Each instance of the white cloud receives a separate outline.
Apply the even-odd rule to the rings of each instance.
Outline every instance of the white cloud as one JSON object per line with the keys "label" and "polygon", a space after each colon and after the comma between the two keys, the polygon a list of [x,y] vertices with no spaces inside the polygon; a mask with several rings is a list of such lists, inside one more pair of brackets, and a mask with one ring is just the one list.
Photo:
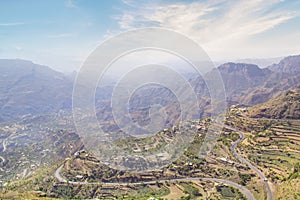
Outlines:
{"label": "white cloud", "polygon": [[15,22],[13,23],[0,23],[0,26],[14,26],[25,25],[25,23],[21,22]]}
{"label": "white cloud", "polygon": [[68,8],[75,8],[76,6],[72,0],[66,0],[65,2],[65,6]]}
{"label": "white cloud", "polygon": [[24,48],[20,46],[16,46],[15,49],[18,51],[22,51],[23,49]]}
{"label": "white cloud", "polygon": [[63,34],[49,35],[46,37],[50,38],[67,38],[74,37],[77,35],[70,33],[61,33]]}
{"label": "white cloud", "polygon": [[[210,52],[217,54],[223,53],[221,47],[226,48],[231,47],[238,53],[242,47],[241,45],[246,45],[247,41],[259,34],[271,30],[281,24],[296,17],[298,14],[292,10],[273,8],[283,0],[263,0],[241,1],[209,0],[211,1],[198,1],[186,3],[163,3],[165,4],[143,6],[135,5],[134,9],[123,11],[122,15],[117,17],[120,28],[124,30],[143,27],[156,26],[169,28],[182,33],[193,39],[206,48]],[[133,1],[129,0],[122,0],[128,5],[133,6]]]}

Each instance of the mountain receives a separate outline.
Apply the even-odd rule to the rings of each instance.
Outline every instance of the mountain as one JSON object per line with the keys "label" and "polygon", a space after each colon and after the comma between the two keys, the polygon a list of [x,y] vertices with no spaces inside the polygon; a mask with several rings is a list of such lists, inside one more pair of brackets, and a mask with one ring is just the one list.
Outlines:
{"label": "mountain", "polygon": [[[250,106],[265,102],[270,99],[281,95],[283,91],[290,89],[300,88],[300,76],[299,72],[300,68],[300,56],[290,56],[283,59],[278,63],[266,68],[259,68],[257,65],[241,63],[232,63],[232,62],[221,65],[213,70],[219,70],[222,77],[227,97],[227,101],[231,104],[242,104]],[[198,82],[197,90],[205,90],[203,82],[199,81]],[[210,72],[204,76],[210,76]]]}
{"label": "mountain", "polygon": [[262,104],[257,105],[249,109],[249,116],[255,118],[261,118],[284,119],[299,119],[300,117],[300,89],[296,90],[290,90],[286,92],[278,98],[272,99]]}
{"label": "mountain", "polygon": [[265,82],[263,86],[256,87],[251,89],[246,92],[240,97],[239,102],[246,105],[254,105],[266,102],[267,101],[272,98],[275,98],[281,95],[285,91],[291,89],[295,89],[300,88],[300,75],[290,76],[287,77],[281,74],[272,74],[271,78],[270,78]]}
{"label": "mountain", "polygon": [[[17,119],[25,115],[32,115],[54,113],[62,109],[70,109],[71,105],[72,91],[75,74],[71,76],[67,76],[61,73],[57,72],[46,66],[38,65],[28,61],[16,59],[0,59],[0,122],[13,119]],[[226,94],[229,105],[235,104],[254,105],[264,102],[271,98],[281,95],[282,91],[299,87],[300,85],[300,74],[298,73],[300,68],[300,56],[290,56],[285,58],[278,63],[266,68],[262,69],[253,64],[239,63],[225,63],[207,73],[202,77],[191,75],[189,81],[194,87],[195,92],[200,100],[201,110],[206,111],[205,107],[209,107],[209,93],[204,79],[210,79],[214,81],[214,77],[216,70],[222,77]],[[96,97],[96,107],[98,108],[109,103],[111,92],[115,85],[111,84],[103,88],[97,88]],[[159,104],[170,108],[174,107],[174,95],[157,89],[149,91],[153,97],[164,94],[163,98],[156,98],[155,104]],[[149,102],[142,94],[138,97],[132,97],[131,105],[131,110],[139,110],[139,108],[149,108]],[[101,108],[96,113],[103,113]],[[178,109],[174,109],[175,116]],[[167,106],[164,102],[170,102]],[[147,114],[148,110],[142,111]],[[205,116],[205,113],[200,114]]]}
{"label": "mountain", "polygon": [[223,80],[227,96],[232,97],[233,97],[240,94],[244,91],[250,88],[253,88],[261,85],[265,82],[267,78],[272,72],[268,69],[262,69],[257,66],[257,65],[241,63],[225,63],[217,68],[217,70],[219,70]]}
{"label": "mountain", "polygon": [[300,75],[299,71],[300,67],[300,56],[290,56],[283,59],[277,64],[272,65],[268,67],[272,72],[266,79],[263,84],[247,91],[240,100],[243,104],[250,105],[254,105],[265,102],[271,98],[275,98],[281,95],[285,91],[291,89],[295,89],[300,88]]}
{"label": "mountain", "polygon": [[[287,72],[299,68],[296,61],[285,58],[281,63],[290,68],[275,69],[271,67],[264,69],[252,64],[236,63],[226,63],[201,77],[189,76],[204,113],[211,107],[205,80],[213,81],[215,71],[219,72],[222,76],[229,104],[238,104],[252,105],[264,103],[248,109],[251,117],[285,118],[285,120],[262,120],[245,117],[246,109],[241,106],[232,106],[228,112],[226,125],[233,127],[222,131],[213,151],[204,159],[198,157],[199,148],[202,143],[211,119],[203,114],[190,123],[183,122],[180,127],[184,131],[180,131],[174,126],[182,105],[187,105],[193,109],[194,101],[180,89],[179,93],[187,97],[184,102],[178,102],[172,91],[165,88],[156,86],[138,88],[129,98],[128,115],[122,116],[124,120],[131,119],[138,125],[150,124],[149,114],[162,111],[166,116],[166,125],[170,124],[170,128],[162,128],[153,137],[133,138],[121,133],[118,126],[114,122],[110,97],[115,85],[98,88],[96,92],[96,110],[99,122],[104,124],[103,130],[113,134],[115,144],[126,152],[144,153],[141,151],[156,152],[167,144],[165,141],[171,141],[175,134],[194,132],[196,136],[190,147],[179,159],[173,162],[163,170],[137,174],[114,170],[106,166],[101,165],[82,142],[83,138],[74,127],[72,113],[65,111],[71,106],[72,76],[68,77],[45,66],[38,65],[29,61],[19,60],[0,60],[1,83],[0,88],[0,118],[4,123],[0,124],[1,155],[0,160],[0,186],[5,187],[5,192],[0,193],[0,199],[7,199],[7,191],[20,192],[34,191],[36,194],[49,197],[72,198],[84,199],[89,198],[102,198],[117,197],[121,198],[132,195],[132,199],[143,199],[138,197],[136,191],[142,191],[141,187],[126,183],[142,181],[148,200],[156,188],[157,196],[162,196],[161,189],[174,192],[173,183],[161,184],[157,181],[164,178],[168,180],[189,177],[213,177],[249,185],[257,184],[258,177],[256,173],[248,168],[245,162],[240,162],[232,151],[232,145],[239,141],[238,152],[243,152],[243,157],[261,169],[270,183],[277,187],[285,180],[297,180],[298,172],[292,173],[293,168],[299,160],[297,154],[299,150],[299,121],[290,119],[299,119],[299,106],[300,74]],[[258,187],[254,194],[265,198],[265,187]],[[86,182],[100,182],[125,182],[125,185],[115,184],[86,184]],[[87,123],[90,127],[94,127],[88,115],[81,118],[82,123]],[[233,128],[245,132],[245,142],[240,141],[241,134]],[[16,118],[23,115],[20,121],[11,123],[6,120]],[[150,107],[157,104],[161,105],[154,112]],[[144,181],[150,181],[154,184],[148,187]],[[208,194],[201,189],[199,193],[203,195]],[[203,182],[201,188],[209,188]],[[153,127],[161,128],[158,122]],[[92,134],[89,130],[85,129],[85,133]],[[279,150],[278,154],[274,155],[274,150]],[[130,159],[123,162],[130,164]],[[217,114],[209,110],[209,114]],[[221,196],[215,199],[225,199]],[[23,199],[18,196],[14,199]],[[216,192],[212,189],[209,193]],[[95,141],[94,137],[88,137]],[[192,188],[184,184],[188,189]],[[267,101],[274,97],[278,98]]]}
{"label": "mountain", "polygon": [[0,72],[1,76],[0,83],[0,113],[2,120],[6,119],[8,120],[17,118],[24,115],[30,115],[43,114],[57,111],[61,109],[70,108],[71,104],[70,100],[72,88],[72,83],[62,74],[53,70],[46,66],[35,64],[29,61],[14,59],[0,59]]}
{"label": "mountain", "polygon": [[[273,71],[268,68],[260,68],[256,65],[243,63],[231,63],[233,62],[223,64],[204,75],[204,77],[193,75],[191,75],[189,81],[197,95],[199,105],[201,112],[199,118],[216,114],[211,108],[210,92],[207,87],[206,81],[216,82],[216,75],[219,73],[222,77],[228,105],[241,104],[251,106],[265,102],[272,98],[275,98],[281,95],[283,91],[290,89],[294,89],[300,86],[300,79],[299,75],[284,73],[286,72],[277,72]],[[142,93],[136,92],[131,96],[129,103],[129,116],[122,116],[128,120],[132,120],[136,123],[146,125],[150,123],[150,119],[149,116],[151,105],[159,104],[168,114],[166,118],[166,127],[172,126],[172,122],[176,121],[180,115],[180,106],[177,101],[176,97],[171,91],[167,91],[162,88],[156,88],[146,87]],[[97,111],[98,119],[104,124],[108,124],[105,129],[108,131],[116,131],[118,126],[114,123],[110,100],[106,98],[97,103]],[[179,102],[182,105],[191,105],[195,102],[187,100],[184,102]],[[280,63],[286,63],[286,66],[290,59],[286,58]],[[297,65],[291,65],[291,68],[297,68]],[[103,94],[105,90],[101,89]],[[220,91],[215,91],[213,92],[217,93]]]}
{"label": "mountain", "polygon": [[260,67],[261,68],[269,67],[271,65],[275,63],[278,63],[281,59],[282,61],[283,57],[277,57],[273,58],[251,58],[239,59],[233,62],[243,63],[247,63],[256,65]]}
{"label": "mountain", "polygon": [[278,64],[274,64],[268,67],[271,70],[275,72],[279,72],[291,74],[299,74],[300,72],[300,55],[296,55],[294,56],[289,56],[281,60]]}

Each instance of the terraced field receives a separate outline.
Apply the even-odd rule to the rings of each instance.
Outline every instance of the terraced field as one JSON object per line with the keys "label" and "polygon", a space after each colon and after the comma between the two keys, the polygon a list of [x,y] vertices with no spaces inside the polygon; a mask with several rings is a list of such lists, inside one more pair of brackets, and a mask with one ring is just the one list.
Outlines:
{"label": "terraced field", "polygon": [[[239,145],[240,150],[244,152],[244,156],[264,172],[267,178],[273,182],[273,189],[275,191],[275,199],[296,199],[300,198],[300,188],[295,185],[299,185],[300,179],[299,175],[300,151],[300,120],[276,120],[270,119],[268,120],[264,119],[260,120],[256,119],[247,119],[247,123],[241,123],[244,119],[238,119],[236,125],[237,124],[245,130],[248,130],[248,135],[243,143]],[[294,185],[290,185],[291,181],[293,181]]]}
{"label": "terraced field", "polygon": [[[137,173],[133,173],[115,170],[105,165],[100,165],[100,161],[87,151],[82,150],[77,152],[70,158],[43,173],[32,175],[21,181],[10,184],[7,188],[12,191],[22,187],[24,193],[38,190],[52,197],[68,197],[79,198],[88,197],[93,198],[148,199],[152,197],[168,199],[179,199],[175,197],[186,199],[241,199],[246,197],[241,192],[242,187],[246,188],[254,197],[248,199],[296,199],[300,199],[300,180],[299,176],[300,170],[300,120],[256,119],[247,117],[239,108],[228,111],[225,125],[212,151],[204,159],[198,156],[209,119],[204,119],[193,124],[187,124],[185,131],[195,131],[196,136],[191,144],[179,158],[160,170]],[[126,142],[122,140],[116,144],[125,149],[132,147],[133,152],[139,153],[143,151],[153,151],[160,147],[159,143],[165,143],[165,139],[171,139],[175,128],[170,128],[158,133],[157,137],[151,137],[144,139],[133,139]],[[231,181],[239,186],[236,186],[213,179]],[[243,159],[249,161],[254,168],[242,161]],[[57,174],[62,176],[64,178],[57,178]],[[267,188],[266,183],[272,187]],[[238,154],[242,158],[237,158]]]}

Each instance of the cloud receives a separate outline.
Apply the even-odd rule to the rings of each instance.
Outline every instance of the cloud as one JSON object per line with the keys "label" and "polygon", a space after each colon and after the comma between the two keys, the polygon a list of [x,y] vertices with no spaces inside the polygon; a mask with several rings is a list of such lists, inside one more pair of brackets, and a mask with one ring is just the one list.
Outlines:
{"label": "cloud", "polygon": [[281,8],[280,4],[286,3],[281,0],[266,0],[236,1],[216,0],[188,2],[166,3],[166,2],[154,5],[139,5],[130,0],[123,0],[124,3],[135,8],[124,10],[122,14],[114,17],[118,20],[120,29],[125,30],[133,28],[152,27],[166,27],[182,33],[193,39],[210,50],[220,51],[220,47],[227,47],[235,43],[236,50],[242,47],[240,46],[251,38],[262,33],[273,29],[279,25],[284,23],[298,16],[296,12],[285,7]]}
{"label": "cloud", "polygon": [[77,35],[70,33],[61,33],[63,34],[49,35],[46,37],[50,38],[67,38],[74,37]]}
{"label": "cloud", "polygon": [[155,26],[168,27],[186,34],[193,37],[202,38],[201,40],[209,41],[216,38],[222,37],[250,35],[257,34],[268,30],[296,16],[295,13],[288,11],[272,11],[272,6],[281,2],[280,0],[264,1],[260,0],[248,1],[227,1],[219,0],[217,1],[183,3],[176,3],[163,5],[159,5],[141,9],[136,11],[125,11],[119,18],[119,25],[121,29],[127,29],[140,27]]}
{"label": "cloud", "polygon": [[14,26],[25,25],[25,23],[21,22],[14,22],[12,23],[0,23],[0,26]]}
{"label": "cloud", "polygon": [[65,2],[65,6],[68,8],[76,8],[76,6],[72,0],[66,0]]}
{"label": "cloud", "polygon": [[128,6],[133,6],[136,4],[131,0],[122,0],[123,4],[127,5]]}
{"label": "cloud", "polygon": [[18,51],[22,51],[23,49],[24,48],[20,46],[16,46],[15,49]]}

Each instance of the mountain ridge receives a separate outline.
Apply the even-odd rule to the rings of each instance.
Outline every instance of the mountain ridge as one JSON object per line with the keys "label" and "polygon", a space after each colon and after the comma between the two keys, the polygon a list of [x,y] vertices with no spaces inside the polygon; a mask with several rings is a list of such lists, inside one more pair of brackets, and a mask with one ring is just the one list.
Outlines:
{"label": "mountain ridge", "polygon": [[[46,66],[32,63],[34,62],[17,59],[0,59],[1,84],[0,89],[0,120],[3,121],[18,118],[28,114],[38,114],[56,112],[61,109],[71,109],[72,88],[74,80],[69,77]],[[238,103],[248,105],[253,105],[264,102],[273,97],[279,96],[283,90],[297,88],[300,84],[299,75],[296,73],[286,73],[300,69],[300,56],[290,56],[283,59],[278,63],[267,68],[260,68],[256,65],[252,64],[227,62],[221,65],[204,75],[204,77],[193,77],[189,81],[195,86],[194,89],[200,99],[201,105],[207,105],[207,98],[209,98],[209,93],[204,79],[212,74],[214,70],[218,70],[222,77],[229,105]],[[96,98],[103,100],[99,101],[95,101],[100,105],[107,101],[111,92],[97,92]],[[115,86],[111,84],[111,89]],[[99,87],[97,91],[102,90]],[[171,96],[165,98],[174,98]],[[161,92],[158,90],[157,95]],[[153,93],[154,97],[157,94]]]}
{"label": "mountain ridge", "polygon": [[294,56],[290,56],[286,57],[279,62],[278,64],[274,64],[268,67],[271,70],[277,72],[282,72],[290,74],[294,73],[295,74],[299,74],[300,72],[300,55],[292,55]]}
{"label": "mountain ridge", "polygon": [[31,115],[49,113],[58,111],[59,109],[70,108],[70,103],[68,103],[68,98],[70,102],[70,97],[72,89],[72,84],[63,74],[51,69],[50,67],[36,64],[30,61],[15,59],[0,59],[0,66],[1,75],[0,86],[0,113],[2,118],[10,120],[11,119],[16,119],[24,115],[33,114]]}

